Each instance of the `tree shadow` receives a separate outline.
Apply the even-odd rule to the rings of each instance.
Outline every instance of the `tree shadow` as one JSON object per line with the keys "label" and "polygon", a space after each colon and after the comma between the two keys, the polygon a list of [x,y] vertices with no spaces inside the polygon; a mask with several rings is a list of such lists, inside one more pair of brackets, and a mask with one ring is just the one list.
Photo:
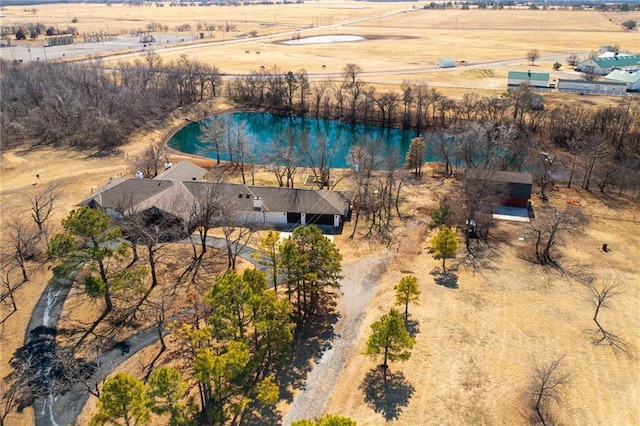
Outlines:
{"label": "tree shadow", "polygon": [[244,425],[253,426],[276,425],[282,424],[282,416],[275,406],[269,405],[263,405],[255,403],[250,405],[243,415],[240,424]]}
{"label": "tree shadow", "polygon": [[[447,274],[438,274],[434,278],[435,284],[443,286],[452,289],[458,289],[458,276],[455,274],[449,273]],[[432,274],[435,275],[437,274]]]}
{"label": "tree shadow", "polygon": [[325,311],[317,313],[314,317],[307,321],[296,329],[289,356],[286,363],[276,373],[276,380],[280,387],[280,398],[289,401],[293,400],[293,391],[304,387],[308,375],[325,351],[329,349],[335,336],[335,325],[340,317],[336,309],[336,301],[330,298],[319,302],[319,306],[326,306]]}
{"label": "tree shadow", "polygon": [[592,343],[596,346],[609,346],[616,355],[622,355],[631,360],[635,360],[637,359],[631,346],[622,338],[615,334],[603,329],[599,330],[587,330],[586,332],[590,337]]}
{"label": "tree shadow", "polygon": [[74,386],[76,382],[92,375],[95,369],[95,365],[81,358],[75,358],[57,347],[55,340],[57,332],[55,328],[44,326],[39,326],[30,331],[26,344],[15,351],[10,361],[13,372],[4,380],[11,381],[16,393],[17,409],[20,413],[25,408],[33,405],[36,399],[50,395],[57,395],[66,393]]}
{"label": "tree shadow", "polygon": [[418,320],[408,319],[405,322],[405,327],[408,333],[413,337],[415,337],[420,331],[420,324]]}
{"label": "tree shadow", "polygon": [[482,270],[496,270],[495,262],[494,259],[498,258],[500,254],[500,247],[499,243],[495,242],[490,245],[489,243],[483,242],[477,239],[472,239],[464,257],[457,263],[456,267],[463,266],[470,267],[475,272]]}
{"label": "tree shadow", "polygon": [[363,391],[365,403],[371,407],[377,413],[381,413],[387,422],[397,419],[401,413],[403,408],[409,405],[409,400],[415,391],[415,387],[407,381],[402,372],[390,373],[387,368],[385,381],[385,369],[380,366],[369,371],[365,377],[359,388]]}

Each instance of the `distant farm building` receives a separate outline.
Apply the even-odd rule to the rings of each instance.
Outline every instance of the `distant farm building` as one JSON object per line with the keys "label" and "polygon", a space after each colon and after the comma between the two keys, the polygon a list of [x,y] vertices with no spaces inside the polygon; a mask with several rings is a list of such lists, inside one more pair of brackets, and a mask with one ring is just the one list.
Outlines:
{"label": "distant farm building", "polygon": [[47,36],[46,35],[44,47],[57,46],[73,44],[74,40],[72,34],[63,34],[59,35],[55,35]]}
{"label": "distant farm building", "polygon": [[626,93],[628,84],[619,82],[595,81],[578,80],[558,79],[558,90],[562,92],[572,92],[584,94],[607,95],[621,95]]}
{"label": "distant farm building", "polygon": [[540,88],[547,88],[550,74],[548,73],[541,73],[528,71],[528,72],[513,71],[509,71],[508,76],[508,87],[514,87],[523,84],[533,87]]}
{"label": "distant farm building", "polygon": [[438,67],[441,68],[448,68],[455,67],[455,60],[451,58],[442,58],[438,60]]}
{"label": "distant farm building", "polygon": [[489,184],[494,183],[497,188],[503,188],[502,201],[502,205],[508,207],[527,208],[532,192],[532,175],[528,173],[489,170],[481,169],[467,169],[465,179],[468,181],[475,181],[484,184]]}
{"label": "distant farm building", "polygon": [[640,91],[640,69],[632,70],[620,70],[616,69],[611,72],[604,77],[605,82],[624,83],[627,85],[627,91]]}
{"label": "distant farm building", "polygon": [[615,69],[640,68],[640,55],[632,55],[620,54],[616,53],[586,60],[580,63],[576,68],[577,71],[591,74],[602,75],[606,75]]}

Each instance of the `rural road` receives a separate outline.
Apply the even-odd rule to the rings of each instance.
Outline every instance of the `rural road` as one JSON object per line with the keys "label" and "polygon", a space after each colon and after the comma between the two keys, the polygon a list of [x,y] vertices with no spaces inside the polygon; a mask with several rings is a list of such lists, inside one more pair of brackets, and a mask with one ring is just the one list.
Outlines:
{"label": "rural road", "polygon": [[[39,48],[29,49],[17,46],[11,48],[11,56],[25,60],[31,60],[36,55],[43,54],[46,61],[48,50],[49,60],[61,59],[64,55],[68,58],[90,55],[99,55],[104,59],[115,58],[122,60],[144,57],[151,50],[140,47],[139,43],[123,43],[116,40],[99,43],[80,43],[68,46],[56,46],[43,49],[41,53]],[[210,47],[225,45],[239,45],[261,41],[266,42],[288,36],[300,37],[311,31],[315,32],[320,29],[339,29],[355,24],[378,20],[382,18],[414,11],[413,9],[399,9],[373,16],[349,20],[332,24],[309,28],[290,29],[272,34],[250,38],[227,40],[220,40],[189,44],[188,42],[180,45],[164,46],[158,42],[157,53],[183,52]],[[421,66],[403,69],[380,69],[365,71],[361,73],[370,83],[387,84],[398,80],[391,81],[388,77],[421,75],[433,73],[443,73],[454,72],[461,67],[447,68],[440,68],[434,65],[429,67]],[[444,81],[430,80],[429,85],[435,87],[449,87],[473,89],[504,89],[506,84],[487,81],[478,82],[471,79],[458,83],[453,83],[444,78]],[[476,68],[505,68],[511,66],[521,66],[525,61],[522,57],[516,58],[469,63],[463,69],[468,70]],[[319,81],[329,79],[338,79],[342,77],[342,73],[328,73],[319,72],[307,74],[311,81]],[[565,63],[567,54],[541,55],[538,62],[556,62]],[[245,73],[222,73],[222,79],[229,79],[249,74],[249,71]],[[562,78],[579,78],[579,74],[571,71],[562,74]],[[77,62],[89,62],[95,59],[81,59]],[[586,52],[573,52],[582,54]]]}
{"label": "rural road", "polygon": [[[56,380],[50,376],[51,369],[50,364],[56,355],[55,336],[57,323],[60,318],[63,305],[72,284],[68,282],[62,285],[48,284],[33,310],[24,341],[24,348],[32,353],[40,365],[39,372],[42,376],[36,379],[39,383],[52,385]],[[78,383],[70,389],[62,394],[51,391],[48,396],[39,398],[34,402],[35,426],[65,426],[74,423],[87,401],[90,395],[86,387],[82,384]],[[156,325],[152,325],[119,343],[101,355],[99,359],[93,360],[95,364],[100,366],[100,376],[106,376],[114,371],[116,367],[140,350],[158,340],[158,331]],[[226,250],[226,244],[224,239],[212,237],[207,237],[207,245],[222,250]],[[240,252],[239,256],[250,262],[254,262],[250,255],[256,251],[250,247],[244,247]],[[93,383],[99,381],[102,377],[92,377]]]}

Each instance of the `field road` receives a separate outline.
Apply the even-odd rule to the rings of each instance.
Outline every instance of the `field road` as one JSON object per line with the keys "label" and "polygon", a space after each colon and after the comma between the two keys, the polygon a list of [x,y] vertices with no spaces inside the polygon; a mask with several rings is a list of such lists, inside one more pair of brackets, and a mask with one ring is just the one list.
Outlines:
{"label": "field road", "polygon": [[[66,59],[81,62],[93,61],[95,56],[107,60],[113,59],[124,60],[144,57],[152,49],[159,54],[170,53],[185,53],[203,48],[227,45],[241,45],[258,41],[267,42],[284,37],[304,37],[305,33],[317,34],[317,30],[338,29],[351,25],[380,19],[413,11],[413,9],[399,9],[372,16],[309,28],[289,29],[277,33],[250,38],[216,41],[198,42],[192,37],[180,37],[167,34],[159,35],[159,42],[145,46],[141,45],[137,37],[121,37],[116,40],[97,43],[79,43],[65,46],[41,47],[33,47],[29,48],[17,46],[0,48],[0,57],[28,62]],[[441,76],[451,73],[482,68],[501,68],[526,66],[524,59],[520,57],[470,63],[463,67],[444,68],[419,66],[414,68],[398,69],[380,69],[365,71],[361,73],[368,83],[381,84],[398,84],[398,76],[405,76],[409,80],[414,76],[439,73],[433,80],[429,80],[428,84],[434,87],[446,87],[476,89],[505,89],[505,84],[503,79],[466,79],[460,82],[453,82]],[[335,80],[343,78],[341,73],[311,72],[307,75],[310,81]],[[537,62],[565,62],[568,54],[541,56]],[[222,73],[223,79],[229,79],[248,74],[250,70],[245,73]],[[562,73],[561,78],[579,78],[578,72],[566,71]],[[161,44],[168,41],[172,44]],[[572,52],[581,54],[586,52]]]}

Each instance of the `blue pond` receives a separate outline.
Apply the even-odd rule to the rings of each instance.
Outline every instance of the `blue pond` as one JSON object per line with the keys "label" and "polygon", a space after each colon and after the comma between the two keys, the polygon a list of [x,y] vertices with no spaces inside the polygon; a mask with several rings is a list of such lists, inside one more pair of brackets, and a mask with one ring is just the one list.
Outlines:
{"label": "blue pond", "polygon": [[379,155],[388,156],[396,153],[402,163],[412,139],[416,134],[412,131],[404,131],[400,129],[392,129],[361,125],[352,125],[333,120],[293,117],[257,112],[234,112],[210,117],[198,122],[190,123],[175,133],[169,141],[169,146],[179,151],[215,159],[216,151],[214,143],[202,133],[202,128],[216,121],[221,129],[218,153],[222,161],[229,160],[229,150],[227,142],[230,138],[232,146],[236,144],[239,133],[246,147],[250,147],[255,157],[255,164],[268,164],[272,153],[269,146],[275,143],[290,143],[299,148],[307,141],[312,152],[319,141],[326,140],[330,148],[336,149],[331,166],[335,168],[348,168],[348,154],[351,147],[362,141],[381,141]]}

